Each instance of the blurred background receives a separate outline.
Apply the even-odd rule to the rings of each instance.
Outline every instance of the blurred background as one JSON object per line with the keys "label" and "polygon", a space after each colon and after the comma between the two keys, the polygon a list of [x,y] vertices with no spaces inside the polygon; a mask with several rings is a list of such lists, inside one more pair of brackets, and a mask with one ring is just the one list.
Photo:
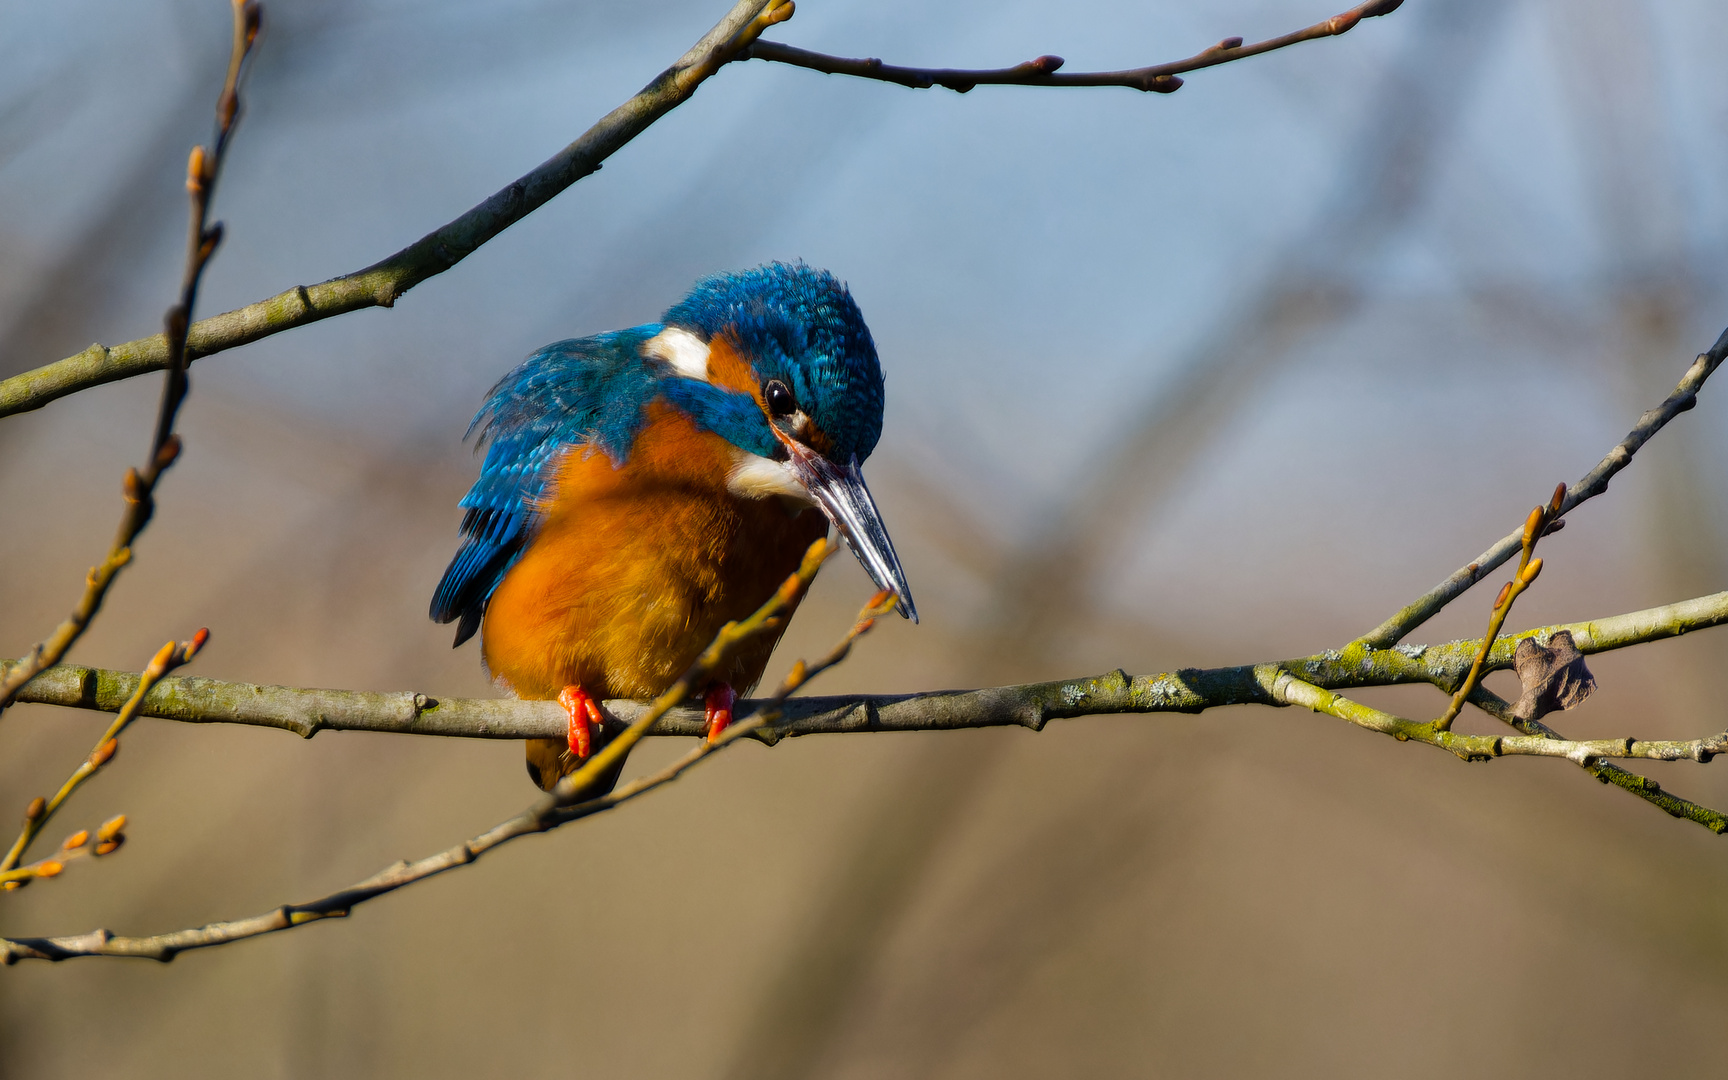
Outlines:
{"label": "blurred background", "polygon": [[[1719,58],[1728,12],[1717,0],[1412,0],[1342,37],[1195,74],[1173,97],[1117,89],[914,91],[753,62],[731,67],[591,177],[392,309],[359,312],[200,362],[157,520],[75,661],[136,670],[164,639],[212,628],[196,674],[260,682],[486,696],[476,652],[424,617],[477,464],[460,434],[492,381],[544,342],[652,320],[704,272],[799,256],[850,281],[888,370],[888,425],[867,470],[926,618],[882,627],[820,691],[902,691],[1302,656],[1357,636],[1513,528],[1556,482],[1582,476],[1728,323],[1728,83]],[[661,793],[312,927],[178,959],[19,965],[0,974],[0,1076],[570,1076],[791,1077],[1698,1075],[1717,1072],[1728,987],[1728,843],[1554,761],[1470,765],[1297,711],[1230,709],[1195,717],[1098,717],[1025,730],[818,738],[734,750]],[[611,4],[508,0],[274,0],[217,207],[229,236],[206,281],[203,314],[360,268],[426,233],[543,160],[674,60],[724,12],[725,0]],[[4,897],[0,933],[159,932],[307,899],[473,834],[529,802],[518,744],[143,723],[55,825],[64,833],[125,811],[132,840],[120,856]],[[0,375],[155,331],[180,274],[186,149],[207,137],[229,29],[220,0],[4,2],[0,21]],[[1331,12],[1301,0],[1087,4],[810,2],[772,36],[807,48],[935,66],[997,66],[1056,52],[1076,70],[1131,67],[1299,28]],[[1714,387],[1545,548],[1549,570],[1513,616],[1519,626],[1612,614],[1724,588],[1728,387]],[[144,453],[160,383],[149,377],[88,392],[0,425],[0,655],[17,656],[64,615],[117,520],[119,475]],[[1600,693],[1557,725],[1577,737],[1690,737],[1722,730],[1723,631],[1599,658]],[[0,810],[55,788],[107,718],[24,705],[0,722]],[[827,647],[869,590],[849,558],[827,570],[770,670]],[[1728,773],[1684,764],[1645,770],[1676,792],[1722,808]],[[1479,634],[1492,585],[1421,628],[1419,642]],[[1439,694],[1404,688],[1361,697],[1415,716],[1439,711]],[[684,749],[668,741],[635,755],[642,770]]]}

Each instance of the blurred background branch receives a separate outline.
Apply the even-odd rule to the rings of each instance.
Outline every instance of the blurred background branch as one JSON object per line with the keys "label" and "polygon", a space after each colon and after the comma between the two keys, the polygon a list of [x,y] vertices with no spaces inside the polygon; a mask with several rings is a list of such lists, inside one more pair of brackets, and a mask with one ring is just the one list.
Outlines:
{"label": "blurred background branch", "polygon": [[[1612,442],[1724,308],[1721,8],[1705,2],[1428,0],[1340,48],[1279,52],[1147,111],[1138,94],[914,96],[774,67],[709,86],[713,108],[676,111],[569,199],[415,294],[414,318],[351,319],[265,341],[208,370],[184,421],[199,446],[149,549],[163,573],[129,574],[82,649],[84,662],[114,669],[155,647],[161,619],[220,626],[201,671],[284,685],[435,686],[472,699],[491,692],[472,659],[423,626],[424,593],[473,465],[454,437],[498,371],[545,340],[648,320],[702,272],[799,254],[850,279],[889,367],[889,423],[871,475],[927,612],[918,634],[890,633],[835,675],[835,692],[989,685],[1105,668],[1152,671],[1312,653],[1414,597],[1529,507],[1532,479],[1564,476]],[[137,1075],[454,1075],[563,1068],[683,1075],[779,1076],[1136,1074],[1349,1076],[1710,1071],[1710,1047],[1694,1039],[1556,1040],[1505,1016],[1456,1032],[1359,1023],[1388,999],[1438,1011],[1492,984],[1600,1030],[1705,1029],[1728,1003],[1717,842],[1540,765],[1474,770],[1322,723],[1292,745],[1240,709],[1213,714],[868,739],[800,740],[769,755],[748,749],[635,809],[391,901],[390,917],[205,955],[190,964],[13,968],[0,1007],[1,1068],[34,1077],[112,1072],[118,1045]],[[229,240],[209,301],[226,309],[399,248],[566,141],[570,115],[601,115],[683,48],[702,7],[301,0],[277,12],[222,211],[259,226]],[[26,889],[0,910],[11,936],[45,926],[181,925],[360,877],[403,851],[431,850],[521,798],[516,748],[488,740],[408,740],[350,733],[290,744],[269,731],[156,724],[135,732],[130,761],[81,793],[95,821],[122,807],[151,826],[93,889]],[[173,273],[182,232],[160,147],[189,143],[222,46],[181,0],[22,8],[0,81],[4,335],[13,365],[120,338],[161,311],[122,279]],[[1697,422],[1666,433],[1564,535],[1520,619],[1545,626],[1721,589],[1722,426]],[[799,45],[914,64],[1059,51],[1078,67],[1129,66],[1145,41],[1210,41],[1222,25],[1269,34],[1313,19],[1301,0],[1118,5],[1052,24],[1047,4],[805,4]],[[97,491],[150,405],[136,382],[6,422],[2,497],[33,529],[8,532],[5,624],[16,641],[63,612],[47,581],[77,573]],[[1603,688],[1569,723],[1584,737],[1716,731],[1722,650],[1715,634],[1593,657]],[[30,790],[21,762],[82,755],[108,718],[28,712],[0,730],[0,784]],[[1386,911],[1444,909],[1518,925],[1484,950],[1410,930]],[[786,648],[836,633],[862,580],[835,565],[809,599]],[[575,972],[609,989],[547,1024],[543,989]],[[1436,615],[1425,640],[1476,635],[1486,599]],[[1651,780],[1680,769],[1706,803],[1728,801],[1716,771],[1652,762]],[[1426,715],[1394,686],[1349,693],[1391,715]],[[467,1037],[474,999],[497,1006],[487,1040]],[[635,1020],[644,999],[668,1009],[649,1041]],[[1081,561],[1018,559],[1053,538]],[[702,920],[713,898],[762,918]],[[647,769],[677,750],[662,739],[637,751]],[[1274,334],[1255,299],[1278,282]],[[1457,496],[1435,467],[1478,478]]]}

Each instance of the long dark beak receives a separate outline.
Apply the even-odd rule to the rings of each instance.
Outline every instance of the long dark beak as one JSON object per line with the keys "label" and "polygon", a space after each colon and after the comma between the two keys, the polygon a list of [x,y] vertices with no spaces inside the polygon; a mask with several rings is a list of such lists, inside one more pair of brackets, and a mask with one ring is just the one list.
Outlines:
{"label": "long dark beak", "polygon": [[863,477],[855,456],[846,466],[839,465],[793,439],[783,438],[793,470],[853,551],[877,587],[895,594],[899,613],[917,623],[918,615],[902,567]]}

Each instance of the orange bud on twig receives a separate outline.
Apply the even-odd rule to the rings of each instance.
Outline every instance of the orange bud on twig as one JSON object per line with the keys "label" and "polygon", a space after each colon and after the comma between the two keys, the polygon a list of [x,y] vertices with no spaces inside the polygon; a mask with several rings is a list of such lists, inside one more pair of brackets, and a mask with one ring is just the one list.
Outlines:
{"label": "orange bud on twig", "polygon": [[195,145],[190,152],[187,170],[187,191],[197,193],[203,188],[206,177],[206,153],[202,145]]}
{"label": "orange bud on twig", "polygon": [[1532,509],[1526,520],[1523,532],[1522,544],[1525,549],[1531,548],[1538,537],[1545,521],[1544,507],[1537,507]]}
{"label": "orange bud on twig", "polygon": [[179,642],[169,641],[163,645],[153,657],[147,668],[147,673],[154,678],[159,678],[174,662],[180,649]]}
{"label": "orange bud on twig", "polygon": [[112,759],[118,748],[118,738],[110,738],[93,751],[88,760],[93,769],[100,768]]}
{"label": "orange bud on twig", "polygon": [[25,820],[30,823],[41,818],[46,808],[46,801],[43,797],[37,796],[28,804],[25,815]]}
{"label": "orange bud on twig", "polygon": [[62,845],[62,849],[68,851],[77,849],[83,847],[87,842],[90,835],[88,830],[81,830],[66,838]]}
{"label": "orange bud on twig", "polygon": [[121,833],[127,822],[127,817],[123,815],[118,815],[99,827],[97,834],[98,840],[104,842],[112,841]]}
{"label": "orange bud on twig", "polygon": [[1509,598],[1513,586],[1513,582],[1508,582],[1503,585],[1493,606],[1493,610],[1498,610],[1504,606]]}
{"label": "orange bud on twig", "polygon": [[1520,574],[1519,580],[1526,586],[1534,582],[1541,571],[1543,563],[1542,558],[1533,558]]}
{"label": "orange bud on twig", "polygon": [[36,876],[50,878],[57,876],[63,871],[64,867],[62,863],[52,860],[45,860],[34,867]]}

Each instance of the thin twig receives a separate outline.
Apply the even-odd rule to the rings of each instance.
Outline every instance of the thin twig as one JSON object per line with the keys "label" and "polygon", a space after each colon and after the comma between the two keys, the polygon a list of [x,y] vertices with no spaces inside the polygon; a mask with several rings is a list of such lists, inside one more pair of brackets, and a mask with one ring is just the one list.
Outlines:
{"label": "thin twig", "polygon": [[[189,330],[189,357],[206,357],[299,326],[365,308],[390,307],[410,289],[456,265],[499,234],[589,174],[663,116],[689,99],[702,83],[729,62],[765,28],[792,16],[790,0],[738,0],[733,9],[679,60],[558,153],[468,211],[387,258],[352,273],[317,284],[296,286],[275,296],[195,323]],[[71,393],[165,368],[170,360],[166,339],[161,334],[110,347],[97,344],[67,358],[0,381],[0,417],[36,409]]]}
{"label": "thin twig", "polygon": [[127,822],[126,815],[118,815],[105,822],[96,830],[93,844],[90,830],[81,830],[67,837],[55,855],[0,873],[0,890],[13,891],[36,879],[58,877],[70,863],[85,859],[101,857],[114,853],[123,843],[125,839],[123,831]]}
{"label": "thin twig", "polygon": [[1532,558],[1535,547],[1550,525],[1556,522],[1560,506],[1566,492],[1566,484],[1557,485],[1548,505],[1535,507],[1527,517],[1522,533],[1520,561],[1512,580],[1503,586],[1492,608],[1488,628],[1466,677],[1453,694],[1446,711],[1433,722],[1438,730],[1448,730],[1478,684],[1487,658],[1517,598],[1536,580],[1542,568],[1542,559]]}
{"label": "thin twig", "polygon": [[[1693,821],[1720,834],[1728,829],[1728,815],[1666,791],[1655,780],[1627,770],[1606,760],[1600,760],[1585,766],[1587,772],[1603,784],[1616,786],[1648,802],[1672,816]],[[1517,715],[1511,703],[1483,687],[1478,687],[1471,699],[1471,703],[1528,735],[1560,740],[1565,737],[1537,719]]]}
{"label": "thin twig", "polygon": [[[1643,741],[1630,738],[1580,741],[1566,740],[1553,733],[1519,736],[1464,735],[1383,712],[1314,685],[1285,672],[1276,677],[1270,692],[1281,703],[1306,707],[1391,736],[1401,741],[1413,741],[1442,748],[1466,761],[1485,761],[1504,756],[1539,756],[1564,758],[1583,768],[1604,783],[1612,783],[1655,804],[1672,815],[1696,821],[1718,834],[1728,832],[1728,814],[1664,793],[1656,782],[1606,763],[1609,758],[1707,762],[1717,755],[1728,751],[1728,732],[1705,739],[1682,741]],[[1511,708],[1499,701],[1508,717]]]}
{"label": "thin twig", "polygon": [[[347,916],[357,904],[473,861],[490,850],[519,837],[549,830],[578,819],[600,813],[676,779],[695,764],[742,737],[759,716],[733,725],[712,743],[705,743],[676,763],[597,798],[578,801],[583,790],[618,760],[601,761],[602,755],[620,744],[621,736],[523,813],[457,846],[413,863],[398,863],[353,886],[306,904],[286,905],[255,917],[141,938],[117,937],[106,930],[55,938],[0,939],[6,964],[22,959],[64,960],[80,956],[126,956],[168,961],[181,952],[229,943],[325,919]],[[655,701],[654,709],[664,713],[705,682],[739,644],[758,634],[777,628],[805,591],[825,557],[835,549],[820,540],[806,556],[802,566],[761,609],[742,623],[729,624],[678,683]],[[844,658],[851,645],[891,604],[878,593],[837,648],[812,668],[797,664],[770,702],[780,701],[819,672]],[[633,727],[639,737],[654,721],[653,710]]]}
{"label": "thin twig", "polygon": [[[1724,330],[1710,350],[1697,356],[1673,392],[1659,405],[1643,414],[1628,435],[1566,493],[1556,518],[1562,518],[1578,505],[1606,491],[1610,479],[1632,461],[1633,455],[1674,417],[1695,407],[1700,388],[1728,355],[1728,329]],[[1353,643],[1383,649],[1393,646],[1521,549],[1522,530],[1508,535],[1459,570]]]}
{"label": "thin twig", "polygon": [[[601,120],[561,152],[452,221],[391,256],[355,272],[313,285],[295,286],[275,296],[193,324],[189,337],[189,356],[196,359],[244,345],[289,329],[372,306],[389,307],[413,287],[447,270],[573,184],[598,170],[603,162],[692,95],[699,85],[726,64],[750,55],[822,70],[818,55],[778,44],[755,50],[758,35],[771,24],[790,18],[794,6],[787,0],[743,0],[678,62]],[[160,335],[113,346],[94,344],[80,353],[0,381],[0,417],[40,408],[57,399],[88,388],[162,369],[169,362],[165,339]],[[1246,46],[1231,38],[1191,58],[1146,69],[1155,89],[1174,89],[1180,82],[1173,73],[1221,64],[1302,41],[1344,33],[1361,18],[1386,14],[1397,8],[1402,0],[1375,0],[1302,31]],[[1134,72],[1020,78],[1027,85],[1133,85]],[[835,69],[837,73],[879,78],[882,70],[913,71],[880,67],[873,71]],[[1005,71],[1033,68],[1054,73],[1051,57]],[[971,72],[975,82],[1017,80],[988,78],[992,72]],[[871,62],[821,58],[825,62],[868,66]]]}
{"label": "thin twig", "polygon": [[1344,34],[1362,19],[1389,14],[1400,6],[1403,0],[1371,0],[1341,14],[1285,35],[1246,45],[1241,37],[1230,37],[1186,59],[1134,69],[1102,72],[1058,72],[1065,62],[1061,57],[1046,55],[1008,68],[971,70],[904,67],[886,64],[876,58],[856,59],[833,56],[770,41],[759,41],[746,50],[742,57],[788,64],[821,72],[894,83],[917,90],[940,86],[963,94],[980,85],[1006,85],[1040,87],[1125,87],[1147,92],[1172,93],[1184,84],[1178,73],[1212,67],[1307,41]]}
{"label": "thin twig", "polygon": [[233,38],[227,75],[218,101],[214,150],[194,146],[188,162],[187,185],[191,206],[187,252],[179,297],[165,317],[164,362],[167,372],[149,453],[143,470],[129,469],[124,479],[125,510],[107,557],[88,573],[84,592],[71,614],[19,664],[9,668],[0,681],[0,713],[12,703],[19,689],[39,672],[59,662],[94,619],[116,577],[131,560],[133,543],[147,526],[154,511],[154,493],[161,476],[177,459],[182,444],[173,429],[176,416],[187,392],[187,331],[201,277],[222,236],[221,225],[208,225],[208,213],[215,186],[239,112],[238,87],[260,26],[261,10],[255,0],[233,0]]}
{"label": "thin twig", "polygon": [[[31,845],[59,809],[79,787],[111,761],[119,746],[119,736],[139,714],[144,700],[152,687],[170,672],[190,662],[208,640],[209,631],[202,627],[188,642],[166,642],[140,675],[137,688],[84,760],[49,800],[35,798],[27,808],[21,830],[12,847],[0,862],[0,883],[10,888],[31,877],[45,875],[38,869],[31,873],[18,872],[19,864]],[[113,842],[113,836],[101,837],[101,842]],[[118,825],[110,831],[118,834]],[[112,822],[103,829],[110,830]]]}

